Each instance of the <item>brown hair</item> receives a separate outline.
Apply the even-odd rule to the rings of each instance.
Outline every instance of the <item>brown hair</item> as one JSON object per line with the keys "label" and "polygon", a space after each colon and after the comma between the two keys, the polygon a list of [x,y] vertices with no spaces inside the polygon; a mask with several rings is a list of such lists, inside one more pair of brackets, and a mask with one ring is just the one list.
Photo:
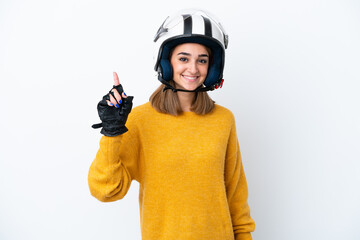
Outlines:
{"label": "brown hair", "polygon": [[[180,103],[177,93],[170,90],[163,91],[165,84],[161,84],[150,97],[150,101],[152,105],[158,112],[167,113],[175,116],[179,115],[183,112]],[[191,108],[191,111],[197,114],[203,115],[208,113],[212,111],[215,105],[213,104],[215,103],[210,97],[207,92],[196,92]],[[175,88],[175,84],[173,80],[168,82]]]}

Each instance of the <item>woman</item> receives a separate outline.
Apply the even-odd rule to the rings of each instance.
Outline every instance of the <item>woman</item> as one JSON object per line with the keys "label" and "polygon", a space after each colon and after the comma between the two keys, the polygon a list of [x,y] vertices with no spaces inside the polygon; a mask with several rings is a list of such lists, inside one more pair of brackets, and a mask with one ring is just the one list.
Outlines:
{"label": "woman", "polygon": [[242,164],[233,114],[229,110],[214,103],[206,92],[222,86],[222,75],[227,37],[220,24],[206,13],[198,10],[189,10],[165,20],[155,37],[155,42],[159,45],[155,67],[162,85],[153,93],[149,102],[135,108],[131,112],[132,98],[124,93],[116,73],[114,73],[114,88],[98,103],[98,110],[102,123],[93,127],[102,127],[103,136],[100,142],[100,148],[89,170],[89,184],[92,195],[101,201],[107,202],[122,199],[126,194],[133,179],[140,183],[139,201],[140,205],[142,240],[149,240],[201,240],[234,240],[252,239],[250,233],[255,227],[247,202],[248,193],[246,180]]}

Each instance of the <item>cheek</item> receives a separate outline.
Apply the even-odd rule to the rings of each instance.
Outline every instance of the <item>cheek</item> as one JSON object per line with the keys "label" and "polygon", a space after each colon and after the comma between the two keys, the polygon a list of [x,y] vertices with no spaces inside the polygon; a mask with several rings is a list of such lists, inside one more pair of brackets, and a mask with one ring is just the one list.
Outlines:
{"label": "cheek", "polygon": [[174,64],[176,65],[172,64],[173,72],[175,74],[180,74],[184,71],[184,67],[183,67],[179,64]]}
{"label": "cheek", "polygon": [[179,70],[177,70],[177,66],[174,62],[172,58],[170,61],[171,66],[173,70],[173,73],[175,73]]}
{"label": "cheek", "polygon": [[200,70],[201,74],[203,75],[207,75],[208,70],[208,66],[203,66]]}

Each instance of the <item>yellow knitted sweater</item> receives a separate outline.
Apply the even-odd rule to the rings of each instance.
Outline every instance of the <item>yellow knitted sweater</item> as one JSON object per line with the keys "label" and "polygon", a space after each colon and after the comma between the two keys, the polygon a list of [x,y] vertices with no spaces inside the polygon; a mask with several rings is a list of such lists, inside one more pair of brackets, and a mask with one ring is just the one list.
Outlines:
{"label": "yellow knitted sweater", "polygon": [[140,215],[142,240],[246,240],[252,239],[250,232],[254,230],[255,224],[250,215],[250,210],[247,202],[248,192],[236,133],[234,115],[226,108],[216,105],[211,113],[204,115],[198,115],[192,112],[186,112],[179,116],[174,116],[157,112],[149,102],[133,109],[126,124],[129,130],[125,134],[114,137],[101,137],[100,148],[89,170],[88,181],[91,193],[95,197],[101,201],[107,202],[122,199],[126,194],[133,179],[140,183],[139,195]]}

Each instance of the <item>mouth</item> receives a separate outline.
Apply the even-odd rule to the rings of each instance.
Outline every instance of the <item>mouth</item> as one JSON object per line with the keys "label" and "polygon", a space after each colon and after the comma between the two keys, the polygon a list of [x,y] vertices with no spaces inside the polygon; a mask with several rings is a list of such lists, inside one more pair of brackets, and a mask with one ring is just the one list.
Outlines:
{"label": "mouth", "polygon": [[198,76],[194,76],[186,75],[182,75],[183,78],[190,82],[194,82],[200,77]]}

